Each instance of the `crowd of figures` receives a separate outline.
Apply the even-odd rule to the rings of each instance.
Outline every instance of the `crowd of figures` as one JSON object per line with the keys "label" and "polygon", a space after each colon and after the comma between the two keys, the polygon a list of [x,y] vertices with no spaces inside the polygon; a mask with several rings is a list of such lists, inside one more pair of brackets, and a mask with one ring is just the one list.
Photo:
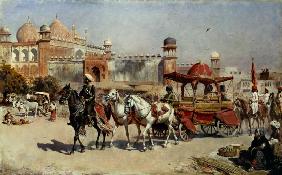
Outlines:
{"label": "crowd of figures", "polygon": [[[44,117],[50,116],[50,121],[55,121],[57,113],[57,107],[55,101],[50,101],[49,96],[49,94],[44,92],[40,92],[41,95],[35,95],[27,94],[26,96],[22,96],[14,94],[9,94],[5,104],[11,104],[12,108],[16,110],[18,112],[12,112],[8,110],[4,118],[3,123],[8,124],[12,124],[16,125],[21,122],[15,122],[18,121],[29,121],[25,123],[30,123],[30,121],[28,118],[30,116],[34,118],[38,117],[39,116],[46,116]],[[20,118],[19,119],[15,116],[19,116]],[[11,119],[13,119],[14,122],[11,122]],[[48,114],[50,111],[50,115]]]}
{"label": "crowd of figures", "polygon": [[[175,115],[175,110],[172,104],[175,99],[172,87],[168,85],[166,88],[167,94],[161,99],[154,102],[149,102],[140,96],[135,94],[127,94],[122,97],[117,90],[113,89],[106,94],[103,94],[101,101],[96,100],[95,93],[95,88],[91,83],[93,78],[87,74],[84,76],[84,84],[80,93],[71,88],[70,84],[65,85],[59,93],[59,104],[68,104],[69,114],[69,120],[68,125],[72,126],[75,132],[73,146],[70,155],[76,150],[76,142],[78,141],[81,148],[81,152],[85,152],[85,147],[80,139],[80,135],[86,135],[85,126],[94,127],[97,131],[96,148],[99,148],[99,139],[102,133],[103,139],[101,149],[105,149],[105,136],[111,135],[110,146],[113,146],[114,137],[118,126],[124,126],[126,133],[127,143],[127,147],[131,147],[131,143],[130,139],[128,126],[132,124],[136,125],[138,133],[135,143],[138,143],[140,138],[144,139],[142,143],[144,151],[149,147],[146,144],[146,136],[148,136],[150,145],[149,148],[154,149],[154,142],[151,136],[151,130],[154,125],[161,124],[165,126],[168,132],[163,147],[167,146],[170,136],[173,135],[174,143],[178,145],[178,137],[175,128],[181,126],[181,119]],[[268,90],[266,90],[262,100],[259,100],[259,96],[256,89],[252,89],[252,96],[249,100],[238,98],[234,101],[234,110],[241,123],[239,127],[242,132],[242,122],[248,121],[250,134],[255,126],[254,123],[256,120],[257,125],[253,142],[248,150],[241,152],[240,159],[242,164],[246,165],[250,168],[254,167],[258,168],[262,165],[269,169],[273,163],[274,158],[273,149],[274,144],[281,142],[281,138],[279,133],[281,118],[282,89],[278,89],[278,93],[275,97],[274,93],[268,94]],[[24,116],[28,115],[29,111],[34,111],[34,118],[38,115],[45,115],[51,111],[50,121],[56,120],[56,104],[43,96],[40,100],[31,100],[31,96],[28,95],[24,98],[10,96],[8,100],[12,103],[12,106],[20,111],[24,111]],[[266,137],[263,129],[265,126],[266,119],[270,123],[271,133]],[[12,119],[9,111],[4,119],[11,123]],[[109,122],[112,117],[114,125]],[[141,133],[141,126],[145,129]],[[24,124],[25,121],[20,121]]]}
{"label": "crowd of figures", "polygon": [[[254,128],[254,123],[256,120],[257,128],[254,134],[254,138],[248,150],[241,151],[239,159],[239,164],[243,165],[247,170],[256,169],[278,169],[278,171],[282,171],[282,146],[281,142],[282,140],[280,132],[280,124],[282,120],[282,89],[278,87],[278,92],[276,95],[273,93],[269,93],[267,89],[265,89],[265,95],[259,95],[263,98],[259,101],[259,96],[256,88],[254,86],[252,89],[252,95],[249,102],[245,99],[241,98],[237,98],[234,102],[234,110],[241,121],[240,128],[241,130],[242,122],[247,121],[249,125],[249,130],[251,135],[252,128]],[[265,125],[267,119],[269,125]]]}
{"label": "crowd of figures", "polygon": [[[236,114],[240,119],[241,123],[240,126],[240,130],[242,129],[242,125],[241,124],[244,122],[248,122],[249,130],[251,135],[252,128],[254,128],[254,122],[256,122],[257,126],[257,128],[264,127],[265,127],[266,121],[270,122],[271,121],[275,120],[277,121],[281,121],[282,117],[281,118],[282,112],[282,89],[278,87],[278,92],[276,96],[274,93],[269,93],[267,89],[265,89],[265,94],[261,95],[258,94],[257,90],[254,86],[252,89],[252,95],[250,99],[238,98],[235,99],[234,104],[234,110]],[[263,97],[260,100],[259,96]]]}

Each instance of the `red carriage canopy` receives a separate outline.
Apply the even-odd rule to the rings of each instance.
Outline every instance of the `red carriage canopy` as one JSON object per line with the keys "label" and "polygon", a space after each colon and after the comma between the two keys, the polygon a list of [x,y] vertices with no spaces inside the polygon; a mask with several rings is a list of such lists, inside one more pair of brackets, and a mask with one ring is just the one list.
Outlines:
{"label": "red carriage canopy", "polygon": [[196,76],[204,78],[208,78],[212,77],[212,71],[207,64],[203,64],[200,62],[201,63],[197,63],[192,66],[189,70],[187,74],[188,75],[192,76]]}
{"label": "red carriage canopy", "polygon": [[196,80],[201,83],[205,85],[212,84],[214,83],[215,84],[230,80],[234,79],[232,78],[234,77],[209,77],[205,77],[198,75],[187,75],[175,72],[171,72],[173,73],[164,74],[164,78],[165,78],[181,83],[185,84],[190,83],[195,80]]}

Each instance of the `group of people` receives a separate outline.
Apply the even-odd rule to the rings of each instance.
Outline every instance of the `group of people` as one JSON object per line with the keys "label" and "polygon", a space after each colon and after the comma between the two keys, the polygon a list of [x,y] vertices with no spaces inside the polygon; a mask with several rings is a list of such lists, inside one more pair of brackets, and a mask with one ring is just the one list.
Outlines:
{"label": "group of people", "polygon": [[[252,95],[250,100],[251,104],[252,113],[253,115],[257,113],[258,111],[259,96],[263,97],[263,102],[266,106],[268,110],[268,114],[269,113],[270,105],[269,100],[270,96],[274,96],[274,93],[269,94],[269,91],[266,87],[265,90],[265,94],[261,95],[258,94],[258,90],[256,86],[253,86],[252,89]],[[282,109],[282,89],[280,86],[278,89],[278,92],[275,98],[276,101],[279,107],[281,113]]]}
{"label": "group of people", "polygon": [[244,150],[240,152],[239,161],[240,159],[239,163],[249,170],[252,169],[271,169],[274,164],[275,158],[276,158],[274,152],[274,145],[280,142],[281,142],[281,138],[279,134],[280,127],[280,123],[277,121],[271,121],[270,124],[270,132],[266,133],[261,129],[256,129],[254,134],[254,138],[248,150]]}

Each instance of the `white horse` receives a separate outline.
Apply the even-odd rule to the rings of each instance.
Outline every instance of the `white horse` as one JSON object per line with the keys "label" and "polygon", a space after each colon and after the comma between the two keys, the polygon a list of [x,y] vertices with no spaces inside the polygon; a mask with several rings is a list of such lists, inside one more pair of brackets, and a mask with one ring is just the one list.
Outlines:
{"label": "white horse", "polygon": [[34,118],[36,117],[38,109],[38,103],[36,102],[30,102],[26,100],[19,100],[16,105],[16,107],[20,110],[18,111],[24,110],[25,116],[26,117],[28,116],[28,112],[30,111],[34,112]]}
{"label": "white horse", "polygon": [[[146,101],[142,98],[136,95],[127,95],[125,99],[125,113],[128,113],[134,106],[134,109],[137,114],[137,118],[139,118],[139,120],[144,121],[146,122],[146,126],[145,129],[142,134],[143,136],[143,147],[145,151],[146,149],[145,138],[145,134],[147,133],[153,149],[154,145],[153,141],[151,138],[150,133],[150,129],[155,122],[159,123],[163,123],[167,125],[168,127],[169,132],[166,140],[164,144],[165,148],[167,146],[169,137],[170,137],[171,132],[173,133],[175,141],[175,144],[178,144],[178,139],[176,135],[173,127],[172,124],[177,121],[174,114],[174,108],[168,104],[166,103],[161,103],[155,102],[152,106]],[[162,108],[165,108],[169,110],[164,112],[163,112]],[[158,113],[162,113],[161,115],[157,116],[156,117],[155,113],[160,114]]]}
{"label": "white horse", "polygon": [[140,123],[137,122],[133,120],[129,121],[128,118],[127,114],[125,114],[124,109],[125,107],[123,99],[120,96],[117,90],[113,89],[105,96],[105,100],[113,103],[114,104],[110,106],[113,106],[112,116],[115,122],[114,127],[112,134],[111,143],[110,141],[110,146],[113,146],[113,141],[114,135],[116,130],[119,126],[124,125],[128,141],[127,145],[128,149],[130,146],[130,142],[128,129],[128,125],[131,124],[136,124],[136,126],[138,130],[138,135],[137,139],[135,143],[138,143],[139,139],[141,134]]}

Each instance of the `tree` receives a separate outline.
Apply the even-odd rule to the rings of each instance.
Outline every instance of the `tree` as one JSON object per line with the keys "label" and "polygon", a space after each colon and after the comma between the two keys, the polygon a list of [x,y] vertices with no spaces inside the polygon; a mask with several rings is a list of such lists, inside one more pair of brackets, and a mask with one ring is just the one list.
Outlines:
{"label": "tree", "polygon": [[54,99],[56,95],[60,89],[60,86],[58,80],[54,77],[49,75],[45,77],[39,77],[35,78],[33,82],[32,83],[32,88],[30,88],[34,91],[38,91],[47,92],[50,94],[50,98],[53,99]]}
{"label": "tree", "polygon": [[3,94],[3,101],[6,100],[8,94],[10,93],[23,94],[27,93],[29,88],[26,81],[23,76],[16,72],[14,68],[11,67],[11,65],[2,64],[0,68],[0,90]]}

